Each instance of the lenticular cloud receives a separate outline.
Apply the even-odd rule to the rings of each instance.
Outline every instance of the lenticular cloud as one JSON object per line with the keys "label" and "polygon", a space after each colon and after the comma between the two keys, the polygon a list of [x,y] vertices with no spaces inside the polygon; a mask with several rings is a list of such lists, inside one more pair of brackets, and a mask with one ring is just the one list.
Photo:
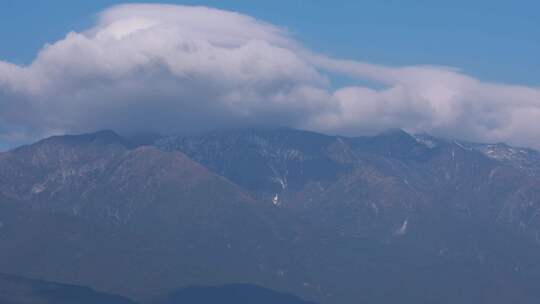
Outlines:
{"label": "lenticular cloud", "polygon": [[[502,141],[539,148],[540,128],[533,127],[540,119],[540,89],[483,82],[446,67],[420,66],[390,67],[326,57],[305,48],[281,28],[238,13],[208,8],[152,4],[134,5],[114,6],[100,14],[95,26],[81,33],[71,32],[65,38],[44,47],[29,66],[20,66],[0,61],[0,141],[16,144],[51,134],[94,131],[100,129],[112,129],[122,132],[153,131],[162,133],[197,132],[218,128],[243,127],[291,127],[351,135],[377,132],[390,128],[403,128],[412,132],[427,132],[440,135],[485,141]],[[334,87],[327,72],[340,74],[381,84],[378,89],[362,86]]]}

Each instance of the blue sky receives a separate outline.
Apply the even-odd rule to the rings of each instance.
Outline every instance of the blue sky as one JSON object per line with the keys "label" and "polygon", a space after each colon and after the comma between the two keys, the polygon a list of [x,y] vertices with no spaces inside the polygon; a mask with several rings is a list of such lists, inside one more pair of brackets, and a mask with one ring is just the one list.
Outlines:
{"label": "blue sky", "polygon": [[[292,0],[283,1],[222,0],[218,1],[165,1],[169,3],[203,5],[241,12],[286,28],[310,48],[333,56],[390,65],[416,65],[421,64],[446,65],[460,68],[470,75],[489,81],[540,86],[540,17],[540,1],[528,0],[509,1],[485,0],[465,1],[460,0],[448,1],[408,0],[327,1],[317,0],[306,1]],[[109,0],[75,1],[71,0],[2,0],[0,12],[0,38],[3,42],[0,48],[0,59],[21,64],[30,62],[45,43],[57,41],[70,31],[85,29],[93,23],[95,14],[109,6],[125,2]],[[132,2],[161,2],[145,0]]]}

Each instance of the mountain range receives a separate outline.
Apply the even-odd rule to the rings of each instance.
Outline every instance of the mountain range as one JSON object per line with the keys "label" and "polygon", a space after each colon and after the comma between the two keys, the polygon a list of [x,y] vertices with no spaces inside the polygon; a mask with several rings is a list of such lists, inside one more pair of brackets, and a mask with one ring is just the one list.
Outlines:
{"label": "mountain range", "polygon": [[540,296],[535,284],[540,277],[540,154],[534,150],[501,144],[484,144],[439,138],[428,135],[412,135],[398,129],[367,137],[342,137],[290,129],[264,130],[219,130],[199,135],[133,138],[106,131],[82,135],[53,137],[0,154],[0,272],[15,276],[89,287],[100,292],[119,295],[141,303],[153,303],[180,291],[185,295],[200,286],[220,295],[220,289],[207,286],[261,286],[321,303],[538,303]]}

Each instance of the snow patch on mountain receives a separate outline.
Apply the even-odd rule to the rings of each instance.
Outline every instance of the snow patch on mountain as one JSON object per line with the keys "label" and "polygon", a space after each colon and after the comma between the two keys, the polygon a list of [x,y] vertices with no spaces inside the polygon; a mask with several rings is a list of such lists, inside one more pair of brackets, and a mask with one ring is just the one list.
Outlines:
{"label": "snow patch on mountain", "polygon": [[408,219],[406,219],[402,224],[398,230],[396,230],[395,234],[398,235],[405,235],[407,233],[408,227]]}
{"label": "snow patch on mountain", "polygon": [[469,147],[483,154],[489,158],[500,162],[508,164],[532,176],[540,176],[540,152],[526,148],[513,147],[502,143],[498,143],[496,144],[469,144]]}

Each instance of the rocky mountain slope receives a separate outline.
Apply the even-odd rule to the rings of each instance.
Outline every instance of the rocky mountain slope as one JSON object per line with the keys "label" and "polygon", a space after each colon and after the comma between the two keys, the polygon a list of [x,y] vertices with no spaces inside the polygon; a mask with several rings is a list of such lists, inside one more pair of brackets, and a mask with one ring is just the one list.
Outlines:
{"label": "rocky mountain slope", "polygon": [[0,272],[84,285],[144,301],[184,286],[249,282],[326,303],[537,303],[540,297],[534,282],[540,279],[540,180],[534,168],[537,152],[504,146],[493,146],[440,139],[425,135],[413,136],[397,129],[372,137],[340,137],[295,130],[238,130],[215,132],[201,135],[160,138],[151,145],[134,144],[111,132],[52,138],[0,155]]}
{"label": "rocky mountain slope", "polygon": [[[323,292],[335,298],[356,289],[356,299],[363,299],[369,303],[391,303],[398,300],[404,303],[434,301],[441,294],[451,302],[469,303],[477,295],[476,301],[487,301],[488,290],[495,290],[495,301],[502,301],[504,295],[497,294],[499,284],[516,286],[502,288],[529,295],[531,288],[527,278],[538,277],[540,270],[535,266],[539,240],[540,180],[531,170],[524,170],[524,162],[535,162],[535,152],[519,153],[522,158],[497,158],[486,150],[487,145],[469,144],[426,136],[412,136],[400,130],[391,130],[374,137],[347,138],[293,130],[263,131],[241,130],[193,137],[168,138],[156,142],[163,150],[182,151],[199,162],[242,186],[261,201],[276,204],[281,213],[294,214],[296,223],[301,222],[294,236],[298,251],[309,248],[303,253],[307,270],[311,270],[315,282],[307,281],[308,286],[335,286]],[[443,291],[450,286],[460,286],[463,292]],[[425,294],[426,288],[437,291],[431,297]],[[389,294],[386,290],[394,290],[399,297]],[[478,284],[478,278],[484,278],[483,284]],[[473,279],[472,272],[480,277]]]}
{"label": "rocky mountain slope", "polygon": [[152,147],[131,147],[115,134],[107,131],[91,135],[52,138],[2,154],[0,158],[0,222],[0,268],[2,272],[59,282],[66,282],[144,300],[182,286],[194,284],[223,284],[231,280],[264,283],[275,277],[278,270],[289,262],[280,251],[286,247],[274,232],[274,228],[262,208],[241,189],[226,179],[216,175],[179,152],[164,152]]}

